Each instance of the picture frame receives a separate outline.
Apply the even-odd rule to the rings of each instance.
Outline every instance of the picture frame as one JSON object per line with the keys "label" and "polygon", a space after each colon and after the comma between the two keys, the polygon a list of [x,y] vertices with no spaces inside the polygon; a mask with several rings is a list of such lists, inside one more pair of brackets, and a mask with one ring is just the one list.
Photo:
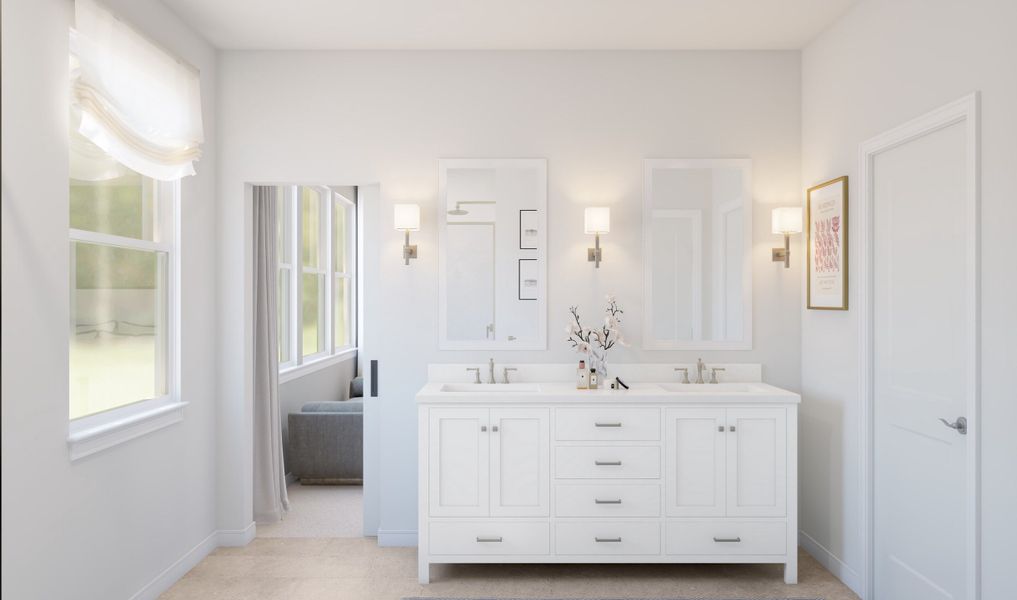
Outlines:
{"label": "picture frame", "polygon": [[533,209],[519,209],[519,250],[539,250],[538,239],[539,241],[539,214],[537,210]]}
{"label": "picture frame", "polygon": [[807,258],[806,262],[807,288],[807,310],[848,310],[848,241],[849,235],[848,200],[848,176],[842,176],[821,183],[807,189],[805,212]]}

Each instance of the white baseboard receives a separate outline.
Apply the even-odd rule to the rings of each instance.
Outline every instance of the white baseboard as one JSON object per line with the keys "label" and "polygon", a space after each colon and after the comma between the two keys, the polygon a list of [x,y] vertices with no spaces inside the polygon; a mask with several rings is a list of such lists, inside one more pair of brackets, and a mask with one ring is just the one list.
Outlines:
{"label": "white baseboard", "polygon": [[208,536],[161,573],[131,597],[131,600],[155,600],[201,561],[218,546],[218,532],[214,531]]}
{"label": "white baseboard", "polygon": [[131,600],[155,600],[218,547],[227,546],[244,546],[255,538],[256,524],[252,522],[249,526],[241,530],[219,530],[213,532],[157,576],[131,597]]}
{"label": "white baseboard", "polygon": [[252,521],[246,528],[239,530],[220,530],[217,532],[218,540],[218,546],[227,547],[238,547],[245,546],[255,538],[256,532],[256,524]]}
{"label": "white baseboard", "polygon": [[385,547],[415,547],[418,545],[417,530],[389,530],[379,529],[377,532],[378,545]]}
{"label": "white baseboard", "polygon": [[845,563],[834,554],[805,532],[800,530],[799,535],[800,546],[823,566],[859,596],[863,598],[862,589],[862,578],[860,574]]}

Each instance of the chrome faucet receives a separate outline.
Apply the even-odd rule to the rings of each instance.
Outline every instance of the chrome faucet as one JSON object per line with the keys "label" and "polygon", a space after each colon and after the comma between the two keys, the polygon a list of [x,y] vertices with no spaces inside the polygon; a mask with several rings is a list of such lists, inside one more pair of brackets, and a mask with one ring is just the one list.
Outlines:
{"label": "chrome faucet", "polygon": [[697,360],[697,380],[693,383],[700,384],[706,383],[705,382],[703,377],[703,373],[706,368],[705,364],[700,357]]}
{"label": "chrome faucet", "polygon": [[495,363],[493,358],[490,358],[488,368],[489,366],[489,375],[487,383],[492,384],[496,383],[495,378]]}

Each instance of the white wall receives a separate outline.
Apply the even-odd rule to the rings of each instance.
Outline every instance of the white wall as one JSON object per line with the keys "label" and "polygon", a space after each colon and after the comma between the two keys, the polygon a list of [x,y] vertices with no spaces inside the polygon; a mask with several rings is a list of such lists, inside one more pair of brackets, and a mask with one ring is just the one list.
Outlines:
{"label": "white wall", "polygon": [[[1017,237],[1012,228],[1017,219],[1017,57],[1017,4],[1010,0],[898,0],[894,2],[863,0],[804,50],[802,62],[803,187],[842,175],[851,176],[851,205],[857,203],[858,145],[864,140],[973,91],[982,92],[982,305],[983,599],[1012,597],[1017,531],[1015,469],[1017,462],[1017,439],[1012,430],[1017,420],[1017,401],[1012,380],[1017,357],[1014,341],[1017,337]],[[860,583],[862,556],[859,486],[859,454],[858,325],[855,312],[802,311],[801,505],[801,529],[830,552],[845,578]],[[859,226],[851,225],[851,281],[863,277],[857,257]],[[857,307],[856,294],[849,301]]]}
{"label": "white wall", "polygon": [[[380,208],[367,212],[366,241],[378,254],[377,287],[367,290],[365,333],[373,350],[363,358],[381,360],[381,530],[394,540],[411,541],[416,528],[416,412],[413,395],[425,380],[427,362],[539,361],[564,362],[576,359],[562,339],[569,304],[579,304],[589,319],[601,313],[605,293],[616,293],[626,312],[626,329],[638,343],[641,305],[641,160],[650,157],[751,157],[754,161],[754,224],[755,350],[744,352],[644,352],[637,347],[613,353],[612,362],[713,360],[762,362],[766,381],[798,390],[800,272],[769,261],[769,248],[781,242],[769,233],[770,207],[800,202],[800,68],[798,52],[223,52],[220,67],[220,319],[222,396],[228,421],[221,429],[221,463],[236,469],[223,477],[220,510],[225,522],[249,522],[250,354],[238,351],[250,338],[249,203],[245,202],[245,183],[266,181],[381,182]],[[549,350],[542,352],[441,352],[437,350],[437,161],[440,157],[546,157],[549,169]],[[593,239],[582,232],[584,206],[612,205],[612,232],[604,238],[604,264],[596,271],[584,256]],[[402,235],[392,229],[392,203],[413,202],[422,205],[422,230],[412,236],[421,257],[405,267],[401,260]]]}
{"label": "white wall", "polygon": [[69,276],[67,115],[68,111],[68,33],[74,7],[69,0],[4,0],[2,32],[2,357],[2,591],[4,598],[91,598],[103,600],[131,597],[215,532],[215,339],[214,254],[215,212],[215,51],[157,1],[114,0],[107,4],[159,42],[201,69],[206,141],[197,176],[183,181],[182,233],[187,244],[182,250],[182,395],[189,404],[180,423],[72,463],[67,449]]}

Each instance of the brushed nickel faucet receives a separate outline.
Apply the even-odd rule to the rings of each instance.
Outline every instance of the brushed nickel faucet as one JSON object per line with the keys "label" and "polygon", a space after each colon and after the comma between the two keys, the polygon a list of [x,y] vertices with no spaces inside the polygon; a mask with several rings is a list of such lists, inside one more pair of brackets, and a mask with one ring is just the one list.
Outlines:
{"label": "brushed nickel faucet", "polygon": [[703,376],[703,373],[706,368],[705,364],[700,357],[697,360],[697,378],[695,382],[697,384],[701,384],[705,383]]}
{"label": "brushed nickel faucet", "polygon": [[495,378],[495,363],[493,358],[490,358],[488,366],[489,368],[489,375],[487,383],[492,384],[496,383]]}

